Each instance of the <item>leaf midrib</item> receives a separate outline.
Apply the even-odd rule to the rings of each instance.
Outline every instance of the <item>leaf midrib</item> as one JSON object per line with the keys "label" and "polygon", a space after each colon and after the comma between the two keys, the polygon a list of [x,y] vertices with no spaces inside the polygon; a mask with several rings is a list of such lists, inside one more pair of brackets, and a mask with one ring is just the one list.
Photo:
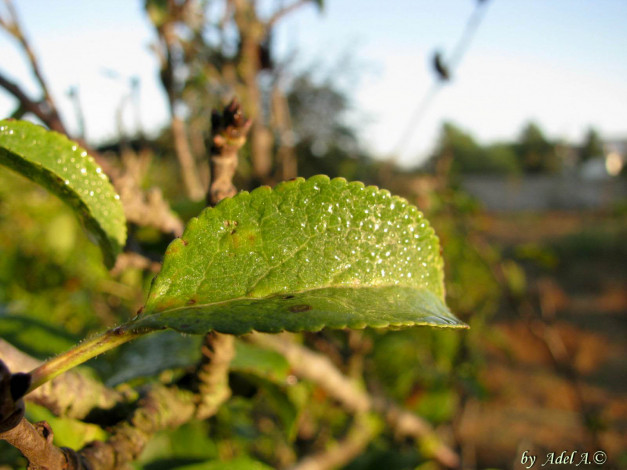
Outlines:
{"label": "leaf midrib", "polygon": [[331,285],[281,293],[279,292],[263,297],[257,297],[243,296],[207,303],[197,303],[190,305],[184,305],[172,308],[145,312],[146,313],[136,320],[140,321],[150,315],[175,312],[177,311],[201,309],[206,307],[210,307],[227,304],[232,302],[245,300],[252,301],[262,301],[276,298],[282,296],[303,294],[304,293],[327,289],[344,289],[348,290],[375,289],[394,287],[413,289],[417,291],[426,291],[432,294],[434,293],[425,287],[419,287],[397,284],[385,284],[365,285],[355,284],[357,285]]}

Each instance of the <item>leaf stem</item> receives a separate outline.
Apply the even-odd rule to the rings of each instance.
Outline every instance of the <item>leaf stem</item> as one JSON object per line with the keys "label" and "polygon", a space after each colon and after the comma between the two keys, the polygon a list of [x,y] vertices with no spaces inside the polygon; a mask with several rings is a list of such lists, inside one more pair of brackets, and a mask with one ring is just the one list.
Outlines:
{"label": "leaf stem", "polygon": [[146,333],[147,332],[140,332],[123,327],[118,327],[106,331],[91,339],[81,343],[68,351],[57,356],[45,362],[41,365],[30,372],[31,378],[31,384],[27,393],[32,391],[41,385],[68,370],[83,363],[96,356],[110,350]]}

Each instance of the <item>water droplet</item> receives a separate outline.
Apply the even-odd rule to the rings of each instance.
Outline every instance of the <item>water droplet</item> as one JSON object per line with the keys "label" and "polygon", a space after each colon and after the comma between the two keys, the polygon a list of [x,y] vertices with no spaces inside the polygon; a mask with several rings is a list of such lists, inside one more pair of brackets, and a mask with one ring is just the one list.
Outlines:
{"label": "water droplet", "polygon": [[87,173],[86,169],[85,168],[81,168],[80,171],[82,175],[83,173],[83,175]]}
{"label": "water droplet", "polygon": [[64,180],[65,185],[69,185],[70,183],[70,181],[66,179],[65,182]]}
{"label": "water droplet", "polygon": [[94,191],[90,191],[89,194],[89,195],[93,197],[94,195]]}
{"label": "water droplet", "polygon": [[96,168],[96,173],[99,174],[103,173],[102,172],[102,169],[99,167]]}
{"label": "water droplet", "polygon": [[114,199],[119,200],[120,198],[121,197],[117,194],[115,194],[114,197]]}
{"label": "water droplet", "polygon": [[76,151],[78,147],[75,145],[73,145],[71,149],[73,150],[71,151]]}

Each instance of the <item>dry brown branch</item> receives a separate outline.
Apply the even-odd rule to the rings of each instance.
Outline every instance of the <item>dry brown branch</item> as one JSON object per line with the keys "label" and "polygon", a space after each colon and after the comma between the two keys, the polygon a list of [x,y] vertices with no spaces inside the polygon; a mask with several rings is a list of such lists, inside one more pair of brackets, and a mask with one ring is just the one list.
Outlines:
{"label": "dry brown branch", "polygon": [[133,413],[129,420],[114,426],[110,431],[110,437],[106,442],[96,441],[88,445],[77,453],[84,464],[80,468],[92,470],[111,470],[124,468],[139,456],[150,439],[156,432],[166,429],[179,427],[194,417],[196,408],[193,394],[178,389],[159,386],[152,386],[138,403],[138,407]]}
{"label": "dry brown branch", "polygon": [[[40,68],[37,58],[20,25],[19,18],[11,0],[5,0],[9,16],[9,20],[4,20],[0,22],[0,26],[4,29],[17,40],[28,58],[29,64],[42,92],[43,97],[42,102],[35,102],[27,98],[24,93],[15,94],[16,89],[7,87],[6,79],[0,85],[15,96],[24,107],[41,119],[47,125],[52,129],[62,133],[67,134],[66,129],[61,119]],[[33,104],[39,108],[36,114]]]}
{"label": "dry brown branch", "polygon": [[346,437],[322,452],[306,457],[290,469],[293,470],[330,470],[343,467],[362,453],[369,443],[377,433],[371,424],[367,422],[367,416],[362,414],[358,414]]}
{"label": "dry brown branch", "polygon": [[54,128],[52,123],[48,122],[49,117],[42,106],[41,102],[37,102],[29,98],[23,90],[16,84],[0,73],[0,87],[3,88],[15,97],[26,112],[34,115],[44,123],[49,124],[50,128],[59,132],[64,132],[64,128]]}
{"label": "dry brown branch", "polygon": [[117,276],[129,268],[131,268],[149,271],[156,274],[160,271],[161,263],[149,259],[137,253],[131,252],[126,252],[121,254],[117,257],[115,265],[110,272],[112,276]]}
{"label": "dry brown branch", "polygon": [[[251,125],[250,121],[245,118],[239,104],[236,100],[232,100],[230,104],[226,106],[221,114],[215,111],[212,115],[211,179],[207,199],[209,204],[214,206],[227,197],[232,197],[237,193],[232,181],[238,162],[238,151],[245,144],[247,135]],[[198,408],[198,417],[202,419],[215,413],[221,404],[229,398],[231,393],[228,384],[228,376],[229,366],[234,354],[234,336],[211,332],[204,337],[202,349],[202,357],[197,374],[199,382],[200,402]]]}
{"label": "dry brown branch", "polygon": [[222,334],[214,332],[210,332],[205,336],[202,347],[203,360],[201,362],[197,376],[200,382],[199,387],[199,402],[197,412],[197,419],[204,419],[216,413],[219,407],[231,396],[231,392],[228,382],[228,374],[231,361],[234,355],[234,336]]}
{"label": "dry brown branch", "polygon": [[345,408],[354,413],[364,413],[370,411],[375,411],[382,415],[391,429],[401,436],[408,436],[420,441],[429,440],[432,456],[443,465],[450,468],[455,468],[459,466],[459,459],[455,452],[441,442],[430,425],[420,417],[402,409],[388,400],[372,396],[339,371],[327,357],[312,351],[294,342],[288,334],[270,335],[255,333],[245,337],[249,340],[263,347],[274,350],[282,354],[288,361],[293,371],[297,376],[314,382],[322,388]]}
{"label": "dry brown branch", "polygon": [[311,2],[311,0],[297,0],[290,4],[283,7],[274,13],[265,23],[265,30],[267,31],[271,29],[279,20],[293,11],[294,11],[306,4]]}
{"label": "dry brown branch", "polygon": [[272,91],[272,102],[273,120],[274,128],[278,131],[279,137],[277,156],[278,163],[280,168],[279,178],[284,181],[297,177],[297,160],[294,151],[294,147],[293,126],[286,96],[281,90],[277,84]]}
{"label": "dry brown branch", "polygon": [[0,434],[0,440],[5,440],[10,444],[19,449],[29,462],[29,469],[42,469],[59,470],[68,468],[68,456],[65,451],[53,445],[53,435],[52,431],[47,423],[43,422],[32,424],[23,417],[18,425],[12,429]]}
{"label": "dry brown branch", "polygon": [[167,95],[171,120],[171,127],[176,155],[180,165],[184,184],[188,197],[193,200],[201,200],[205,193],[202,187],[188,139],[185,123],[181,117],[177,115],[176,108],[178,97],[176,73],[177,65],[175,58],[175,52],[179,46],[175,27],[177,22],[182,21],[185,16],[185,10],[188,6],[189,2],[178,5],[174,2],[168,2],[169,14],[168,20],[155,28],[159,37],[159,45],[154,47],[161,62],[161,81]]}
{"label": "dry brown branch", "polygon": [[244,145],[251,126],[251,121],[245,118],[239,104],[236,100],[232,100],[230,104],[225,107],[222,113],[214,112],[212,116],[211,176],[209,191],[207,195],[207,202],[213,206],[226,197],[233,197],[237,191],[233,183],[233,179],[238,163],[238,152]]}
{"label": "dry brown branch", "polygon": [[164,200],[160,189],[154,188],[145,193],[139,186],[148,165],[147,159],[128,154],[123,157],[124,168],[123,172],[119,172],[113,180],[113,184],[120,197],[126,218],[130,222],[143,226],[154,227],[164,233],[171,233],[178,237],[183,233],[183,222],[172,211],[169,204]]}

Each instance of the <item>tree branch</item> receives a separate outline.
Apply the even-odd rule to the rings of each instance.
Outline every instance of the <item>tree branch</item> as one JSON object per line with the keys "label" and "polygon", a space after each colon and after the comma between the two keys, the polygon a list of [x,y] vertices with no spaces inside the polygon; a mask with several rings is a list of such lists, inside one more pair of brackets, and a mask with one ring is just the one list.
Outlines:
{"label": "tree branch", "polygon": [[58,126],[58,121],[51,121],[49,116],[42,106],[41,102],[37,102],[28,97],[24,91],[15,83],[10,80],[0,73],[0,87],[3,88],[15,97],[26,112],[30,112],[55,131],[65,133],[65,130],[63,126]]}
{"label": "tree branch", "polygon": [[269,31],[279,20],[293,11],[297,9],[310,2],[312,0],[296,0],[296,1],[282,8],[277,11],[265,22],[264,27],[265,31]]}
{"label": "tree branch", "polygon": [[250,341],[267,348],[281,353],[288,361],[295,374],[305,379],[316,383],[348,410],[354,413],[363,413],[369,411],[375,411],[383,416],[387,422],[399,435],[408,436],[420,441],[429,440],[432,451],[432,456],[439,462],[447,467],[454,468],[459,466],[459,457],[449,448],[441,442],[430,425],[421,418],[401,408],[385,399],[373,397],[340,372],[327,357],[312,351],[292,341],[287,334],[269,335],[255,333],[245,337]]}
{"label": "tree branch", "polygon": [[[10,19],[10,21],[4,21],[0,22],[0,27],[3,28],[19,42],[27,56],[33,73],[41,89],[43,96],[43,102],[46,106],[45,110],[39,102],[38,107],[44,116],[34,113],[49,127],[54,130],[67,135],[66,129],[57,110],[56,105],[50,93],[46,82],[40,69],[38,61],[32,49],[21,28],[17,13],[13,5],[11,0],[5,0]],[[23,101],[16,94],[12,92],[18,98],[26,109],[28,102],[32,103],[32,100]],[[7,91],[11,91],[6,86],[2,85]],[[26,97],[22,92],[21,96]]]}
{"label": "tree branch", "polygon": [[137,408],[129,419],[113,427],[110,431],[110,437],[106,442],[94,441],[78,452],[83,465],[76,469],[103,470],[112,470],[123,468],[139,456],[148,442],[156,432],[170,428],[176,428],[189,421],[194,417],[196,409],[194,394],[175,388],[155,385],[150,388],[139,402]]}
{"label": "tree branch", "polygon": [[251,121],[243,116],[240,104],[234,98],[229,105],[224,108],[222,114],[214,111],[212,115],[211,175],[210,187],[207,196],[207,201],[210,205],[214,206],[224,198],[234,196],[237,191],[232,181],[238,164],[238,151],[246,144],[247,135],[251,127]]}
{"label": "tree branch", "polygon": [[379,432],[367,419],[367,414],[358,414],[346,437],[334,445],[323,451],[306,457],[289,470],[330,470],[343,467],[361,454],[368,444]]}
{"label": "tree branch", "polygon": [[174,57],[177,44],[177,36],[174,28],[175,24],[183,15],[183,11],[186,7],[187,3],[177,7],[176,2],[168,2],[170,19],[155,28],[159,37],[162,50],[157,49],[161,64],[161,78],[162,84],[167,94],[171,119],[171,127],[176,155],[180,165],[184,184],[189,198],[193,200],[201,200],[204,193],[189,144],[184,122],[176,113],[177,88],[175,68],[176,64]]}
{"label": "tree branch", "polygon": [[[222,113],[214,111],[212,117],[211,177],[207,200],[208,204],[215,206],[224,198],[234,196],[237,192],[232,180],[238,164],[238,151],[245,144],[247,135],[251,125],[251,121],[245,118],[238,102],[234,99],[224,109]],[[228,376],[229,366],[234,354],[234,336],[211,332],[204,336],[202,351],[202,357],[197,374],[200,403],[198,409],[198,418],[203,419],[215,413],[221,404],[229,398],[231,393],[228,384]]]}
{"label": "tree branch", "polygon": [[20,450],[29,463],[29,468],[44,469],[63,469],[68,468],[68,461],[70,458],[64,451],[53,444],[53,434],[51,429],[46,422],[39,422],[34,425],[24,418],[22,418],[18,425],[10,430],[0,434],[0,440],[5,440],[10,444]]}

